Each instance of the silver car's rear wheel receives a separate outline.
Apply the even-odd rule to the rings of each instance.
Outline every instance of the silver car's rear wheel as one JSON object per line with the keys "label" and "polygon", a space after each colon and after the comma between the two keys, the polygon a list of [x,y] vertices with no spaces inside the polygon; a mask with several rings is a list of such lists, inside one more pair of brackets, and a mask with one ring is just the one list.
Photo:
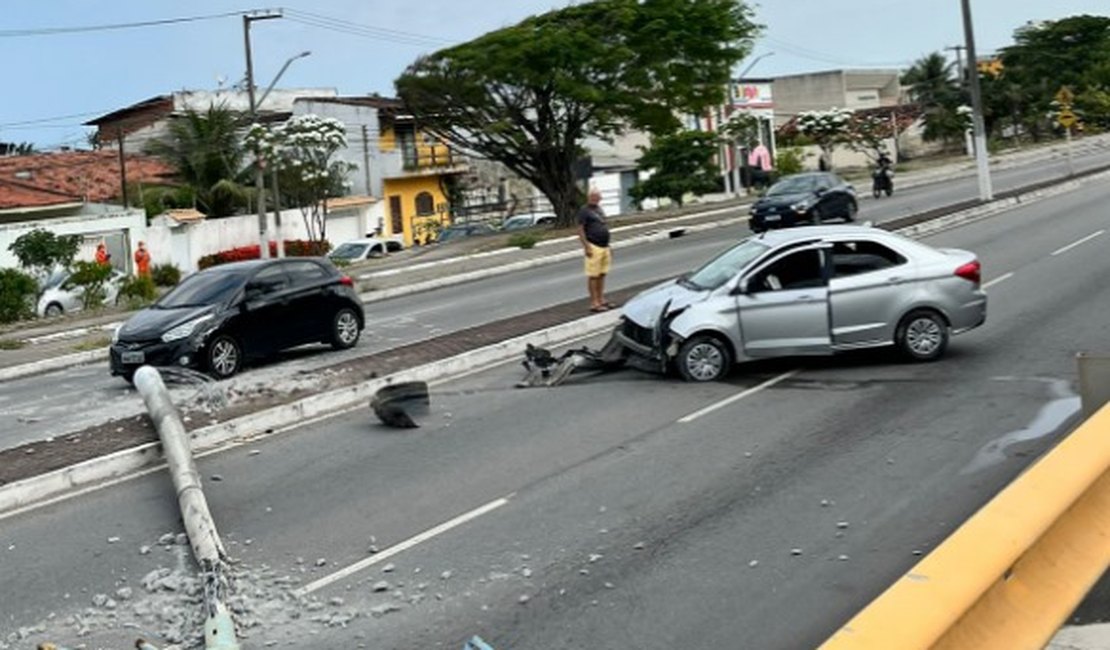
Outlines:
{"label": "silver car's rear wheel", "polygon": [[731,355],[727,346],[720,340],[710,336],[700,335],[689,338],[680,348],[675,363],[680,374],[685,380],[693,382],[705,382],[716,381],[725,377],[731,368]]}
{"label": "silver car's rear wheel", "polygon": [[902,320],[898,328],[895,341],[901,353],[908,358],[915,361],[931,361],[940,357],[945,351],[949,335],[948,325],[938,313],[925,310],[919,310],[910,313]]}
{"label": "silver car's rear wheel", "polygon": [[57,303],[51,303],[45,308],[44,312],[45,316],[49,318],[59,317],[59,316],[63,315],[64,311],[61,305]]}

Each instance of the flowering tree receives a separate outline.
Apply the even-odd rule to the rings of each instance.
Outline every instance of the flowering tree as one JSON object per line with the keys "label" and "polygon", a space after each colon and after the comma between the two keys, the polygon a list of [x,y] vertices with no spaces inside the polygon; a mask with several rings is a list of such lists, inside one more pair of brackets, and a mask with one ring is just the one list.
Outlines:
{"label": "flowering tree", "polygon": [[894,129],[890,119],[876,115],[856,115],[849,126],[848,145],[852,150],[863,153],[873,160],[878,160],[881,155],[887,152],[887,140],[894,136]]}
{"label": "flowering tree", "polygon": [[812,139],[822,150],[822,158],[828,161],[831,167],[832,154],[836,145],[847,140],[849,135],[853,112],[847,109],[832,108],[825,111],[804,111],[797,116],[797,130]]}
{"label": "flowering tree", "polygon": [[310,114],[297,116],[272,129],[254,123],[247,135],[247,143],[259,152],[261,159],[267,164],[277,166],[282,194],[293,202],[301,211],[310,241],[320,241],[326,239],[327,198],[342,195],[350,185],[346,178],[356,168],[354,164],[334,159],[337,152],[347,147],[345,128],[341,121]]}

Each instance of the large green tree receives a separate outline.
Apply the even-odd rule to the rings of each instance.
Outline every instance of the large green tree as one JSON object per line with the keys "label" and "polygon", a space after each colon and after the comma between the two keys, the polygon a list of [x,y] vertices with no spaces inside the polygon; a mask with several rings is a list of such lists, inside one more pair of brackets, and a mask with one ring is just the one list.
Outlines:
{"label": "large green tree", "polygon": [[174,166],[181,181],[192,190],[198,209],[210,217],[222,217],[234,214],[238,207],[244,204],[247,192],[239,182],[244,169],[245,151],[242,142],[243,123],[240,114],[223,106],[211,105],[204,113],[190,109],[170,122],[168,135],[147,145],[147,151],[168,161]]}
{"label": "large green tree", "polygon": [[740,0],[599,0],[552,11],[459,45],[417,59],[395,82],[398,93],[423,127],[462,149],[501,163],[536,186],[550,200],[562,225],[570,223],[581,197],[572,170],[581,153],[581,141],[588,136],[607,138],[633,127],[661,135],[679,129],[681,112],[698,113],[723,101],[732,67],[748,53],[757,31],[750,9]]}
{"label": "large green tree", "polygon": [[909,93],[912,100],[920,105],[924,115],[925,126],[923,136],[927,140],[941,140],[946,142],[954,138],[958,139],[962,136],[966,123],[958,108],[968,103],[958,79],[953,73],[954,66],[939,52],[933,52],[917,60],[902,76],[901,82],[909,88]]}
{"label": "large green tree", "polygon": [[1036,137],[1048,127],[1049,116],[1056,108],[1052,103],[1060,86],[1068,86],[1077,97],[1082,97],[1081,110],[1094,109],[1096,121],[1101,119],[1097,92],[1110,90],[1110,16],[1078,15],[1057,20],[1031,23],[1015,31],[1013,44],[1001,50],[1003,69],[1000,79],[1021,90],[1016,92],[1010,87],[1010,111],[1022,127]]}

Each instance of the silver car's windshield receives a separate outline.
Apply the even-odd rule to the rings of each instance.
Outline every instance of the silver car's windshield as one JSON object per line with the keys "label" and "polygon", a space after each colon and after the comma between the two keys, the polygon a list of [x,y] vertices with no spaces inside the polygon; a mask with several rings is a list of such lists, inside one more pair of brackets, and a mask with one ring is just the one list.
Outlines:
{"label": "silver car's windshield", "polygon": [[707,290],[713,290],[718,288],[735,276],[745,267],[769,250],[769,246],[757,239],[751,238],[744,241],[711,260],[693,273],[683,279],[683,283],[696,289]]}

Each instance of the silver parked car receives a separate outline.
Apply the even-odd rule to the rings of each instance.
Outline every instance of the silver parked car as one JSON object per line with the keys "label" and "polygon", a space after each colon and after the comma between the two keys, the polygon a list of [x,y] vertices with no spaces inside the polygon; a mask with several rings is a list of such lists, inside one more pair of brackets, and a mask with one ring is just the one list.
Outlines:
{"label": "silver parked car", "polygon": [[980,263],[973,253],[956,249],[938,249],[890,232],[865,226],[816,226],[796,229],[775,230],[747,238],[693,272],[638,294],[624,306],[616,336],[629,352],[666,368],[673,366],[688,381],[713,381],[724,377],[735,362],[776,356],[827,355],[842,351],[894,345],[910,360],[931,361],[941,357],[951,336],[984,324],[988,299],[980,287]]}

